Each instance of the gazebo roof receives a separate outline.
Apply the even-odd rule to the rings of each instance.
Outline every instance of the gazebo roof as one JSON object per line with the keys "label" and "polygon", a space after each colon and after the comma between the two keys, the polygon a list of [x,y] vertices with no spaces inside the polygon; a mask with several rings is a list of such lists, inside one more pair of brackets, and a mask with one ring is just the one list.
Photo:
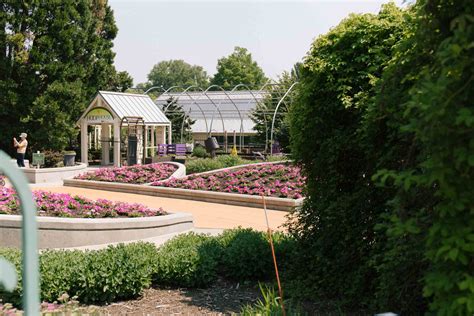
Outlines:
{"label": "gazebo roof", "polygon": [[103,102],[106,102],[105,106],[109,108],[113,113],[116,116],[121,120],[125,117],[142,117],[146,125],[166,125],[170,124],[170,121],[148,95],[115,92],[107,91],[99,91],[82,116],[81,119],[96,105],[97,99],[102,99],[102,106],[104,106]]}

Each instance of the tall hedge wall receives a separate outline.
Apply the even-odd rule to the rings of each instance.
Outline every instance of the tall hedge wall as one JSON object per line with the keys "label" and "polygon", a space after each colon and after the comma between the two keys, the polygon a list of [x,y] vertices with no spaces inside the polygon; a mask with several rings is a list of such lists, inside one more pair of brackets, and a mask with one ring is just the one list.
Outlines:
{"label": "tall hedge wall", "polygon": [[[296,103],[290,111],[292,153],[308,176],[307,199],[303,208],[294,214],[295,221],[290,228],[306,251],[299,255],[294,277],[303,283],[309,294],[325,301],[333,301],[346,310],[392,311],[417,315],[430,309],[441,314],[466,314],[474,312],[474,233],[474,155],[473,60],[474,40],[472,7],[465,1],[439,1],[422,0],[402,12],[392,4],[384,6],[378,15],[352,15],[327,34],[317,39],[305,59]],[[307,276],[296,271],[311,271]]]}

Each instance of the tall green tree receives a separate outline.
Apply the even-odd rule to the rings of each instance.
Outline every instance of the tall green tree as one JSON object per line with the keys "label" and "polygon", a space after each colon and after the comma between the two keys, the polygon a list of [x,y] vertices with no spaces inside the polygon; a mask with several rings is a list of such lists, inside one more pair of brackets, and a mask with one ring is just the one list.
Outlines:
{"label": "tall green tree", "polygon": [[232,88],[238,84],[242,83],[252,88],[258,87],[264,84],[267,80],[263,71],[253,59],[251,53],[245,48],[239,47],[235,47],[233,52],[229,56],[218,59],[217,72],[211,80],[211,84],[219,85],[220,86],[227,90]]}
{"label": "tall green tree", "polygon": [[11,152],[11,138],[22,131],[29,133],[30,149],[62,149],[76,139],[77,131],[74,124],[98,89],[114,89],[121,90],[131,85],[130,77],[125,73],[117,73],[113,65],[114,54],[112,47],[117,31],[112,11],[105,0],[79,0],[64,2],[31,1],[1,2],[0,8],[0,113],[2,120],[0,127],[0,148]]}
{"label": "tall green tree", "polygon": [[207,87],[209,80],[207,73],[204,70],[202,66],[188,64],[183,60],[168,60],[166,61],[162,61],[154,65],[148,76],[148,82],[143,85],[147,88],[154,86],[162,87],[165,89],[175,86],[187,87],[193,85],[203,88]]}
{"label": "tall green tree", "polygon": [[172,131],[172,142],[175,143],[187,142],[192,140],[192,131],[191,127],[196,122],[190,118],[189,113],[185,112],[180,104],[176,102],[176,98],[170,97],[162,107],[162,109],[167,117],[171,121]]}

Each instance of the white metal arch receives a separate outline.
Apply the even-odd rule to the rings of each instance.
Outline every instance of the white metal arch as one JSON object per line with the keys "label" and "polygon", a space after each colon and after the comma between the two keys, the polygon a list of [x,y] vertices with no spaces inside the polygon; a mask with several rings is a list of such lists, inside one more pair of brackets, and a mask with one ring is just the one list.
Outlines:
{"label": "white metal arch", "polygon": [[289,88],[280,100],[277,105],[275,109],[275,110],[272,121],[270,136],[270,155],[273,155],[273,138],[274,126],[276,115],[280,105],[295,85],[299,83],[298,82],[294,82]]}

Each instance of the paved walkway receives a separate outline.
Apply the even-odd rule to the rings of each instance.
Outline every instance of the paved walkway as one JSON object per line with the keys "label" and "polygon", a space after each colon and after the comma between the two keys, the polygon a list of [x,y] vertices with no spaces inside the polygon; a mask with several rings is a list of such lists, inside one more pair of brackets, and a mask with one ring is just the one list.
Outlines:
{"label": "paved walkway", "polygon": [[[211,203],[195,201],[133,194],[71,187],[45,185],[47,186],[35,185],[31,185],[33,190],[42,190],[60,193],[68,193],[80,195],[93,199],[101,198],[132,203],[140,203],[155,208],[162,207],[165,211],[172,212],[181,212],[192,213],[194,218],[194,224],[196,228],[225,229],[241,226],[247,228],[252,228],[263,231],[266,231],[266,223],[263,209]],[[268,210],[268,218],[270,226],[273,230],[284,230],[281,225],[285,223],[287,212]]]}

